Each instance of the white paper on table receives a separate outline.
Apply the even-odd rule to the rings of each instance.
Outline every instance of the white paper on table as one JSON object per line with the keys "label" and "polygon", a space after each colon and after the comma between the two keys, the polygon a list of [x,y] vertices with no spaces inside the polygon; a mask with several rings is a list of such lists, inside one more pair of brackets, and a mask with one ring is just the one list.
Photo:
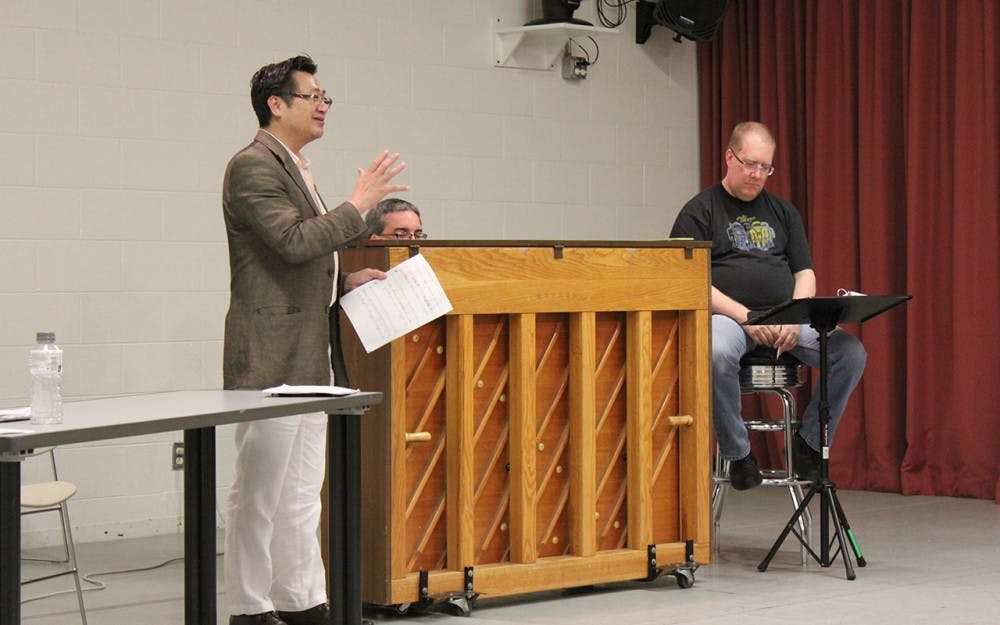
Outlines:
{"label": "white paper on table", "polygon": [[453,308],[431,267],[422,255],[418,254],[388,270],[386,280],[371,280],[341,297],[341,306],[354,327],[365,349],[369,353],[397,338],[441,316]]}
{"label": "white paper on table", "polygon": [[358,389],[335,386],[309,385],[292,385],[282,384],[282,385],[261,390],[262,394],[269,397],[290,396],[344,396],[359,393]]}
{"label": "white paper on table", "polygon": [[19,408],[0,409],[0,422],[5,422],[27,420],[30,418],[30,407],[21,407]]}

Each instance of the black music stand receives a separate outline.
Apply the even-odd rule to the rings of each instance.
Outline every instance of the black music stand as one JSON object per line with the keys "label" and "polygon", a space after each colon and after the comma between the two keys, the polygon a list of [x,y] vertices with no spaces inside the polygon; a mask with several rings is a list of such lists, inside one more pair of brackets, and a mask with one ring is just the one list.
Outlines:
{"label": "black music stand", "polygon": [[[829,478],[829,439],[828,435],[829,407],[827,396],[827,335],[840,323],[861,323],[913,298],[909,295],[866,296],[817,297],[792,300],[762,313],[752,314],[743,325],[796,324],[808,324],[818,331],[820,356],[819,377],[820,394],[818,412],[821,434],[821,458],[818,478],[813,484],[763,561],[756,567],[763,573],[789,533],[793,533],[811,556],[823,567],[829,567],[838,555],[842,553],[848,581],[856,577],[846,546],[849,538],[851,548],[859,567],[864,567],[866,563],[836,493],[836,488]],[[819,556],[794,527],[815,494],[820,494],[821,535]],[[838,550],[830,555],[831,544],[828,521],[833,518]]]}

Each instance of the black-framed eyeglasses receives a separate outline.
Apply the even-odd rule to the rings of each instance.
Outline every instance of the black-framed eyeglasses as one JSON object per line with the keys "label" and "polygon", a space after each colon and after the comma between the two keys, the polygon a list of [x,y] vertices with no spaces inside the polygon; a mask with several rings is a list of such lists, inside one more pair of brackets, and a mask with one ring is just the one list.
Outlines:
{"label": "black-framed eyeglasses", "polygon": [[305,100],[311,103],[315,106],[317,106],[322,103],[328,106],[332,106],[333,100],[324,94],[314,93],[288,93],[287,95]]}
{"label": "black-framed eyeglasses", "polygon": [[400,229],[389,233],[383,233],[379,236],[400,240],[424,240],[429,236],[421,230],[419,230],[412,232]]}
{"label": "black-framed eyeglasses", "polygon": [[735,149],[730,145],[729,149],[735,158],[744,168],[749,173],[756,172],[765,176],[770,176],[775,172],[775,167],[771,164],[758,163],[753,161],[745,161],[738,156]]}

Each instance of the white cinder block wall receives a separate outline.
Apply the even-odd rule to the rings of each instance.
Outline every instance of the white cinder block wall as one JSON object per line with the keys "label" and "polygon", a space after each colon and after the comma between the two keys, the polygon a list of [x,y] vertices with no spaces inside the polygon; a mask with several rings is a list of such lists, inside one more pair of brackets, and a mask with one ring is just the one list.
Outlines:
{"label": "white cinder block wall", "polygon": [[[658,27],[645,46],[635,44],[634,8],[618,34],[600,36],[600,58],[585,81],[567,82],[558,70],[527,70],[493,67],[492,23],[513,27],[541,14],[539,0],[82,0],[5,0],[0,16],[0,360],[0,406],[25,405],[28,395],[27,352],[38,330],[53,330],[65,352],[64,395],[71,399],[170,390],[220,387],[223,319],[228,297],[227,253],[220,207],[220,185],[227,159],[251,140],[257,126],[247,96],[249,77],[260,65],[306,51],[319,63],[318,77],[335,101],[323,139],[307,147],[321,191],[330,203],[348,196],[356,174],[381,148],[399,151],[410,166],[403,177],[423,214],[425,229],[435,238],[516,239],[646,239],[666,236],[679,206],[699,188],[695,46],[671,42],[669,32]],[[181,433],[61,448],[61,475],[80,486],[71,508],[77,541],[91,541],[180,531],[182,474],[169,469],[170,445]],[[218,480],[220,501],[231,477],[232,431],[218,433]],[[54,543],[56,524],[29,517],[24,520],[25,546]],[[597,24],[596,0],[585,0],[576,15]],[[41,467],[29,462],[24,469],[25,481],[42,476]]]}

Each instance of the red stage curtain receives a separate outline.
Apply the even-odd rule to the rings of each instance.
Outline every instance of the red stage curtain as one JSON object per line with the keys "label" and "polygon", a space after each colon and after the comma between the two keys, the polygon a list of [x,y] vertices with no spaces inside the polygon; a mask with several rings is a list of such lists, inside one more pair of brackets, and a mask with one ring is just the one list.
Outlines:
{"label": "red stage curtain", "polygon": [[817,271],[819,294],[831,295],[840,287],[875,294],[912,293],[913,301],[862,325],[847,328],[862,339],[869,353],[868,369],[837,433],[831,456],[832,477],[842,487],[907,493],[1000,498],[1000,360],[995,336],[1000,332],[998,275],[1000,143],[998,93],[1000,0],[732,0],[717,38],[698,47],[702,180],[704,187],[722,178],[723,151],[734,123],[752,118],[768,125],[777,136],[776,172],[767,186],[797,204],[807,225]]}

